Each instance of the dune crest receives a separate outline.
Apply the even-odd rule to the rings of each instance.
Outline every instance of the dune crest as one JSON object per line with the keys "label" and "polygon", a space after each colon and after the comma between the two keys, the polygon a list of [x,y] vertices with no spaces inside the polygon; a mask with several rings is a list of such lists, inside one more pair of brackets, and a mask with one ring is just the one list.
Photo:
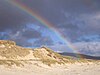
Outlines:
{"label": "dune crest", "polygon": [[95,75],[100,75],[100,68],[99,70],[100,65],[100,61],[93,60],[80,58],[79,60],[79,58],[77,59],[70,56],[64,56],[59,54],[55,52],[49,48],[42,46],[44,47],[32,49],[30,48],[26,48],[16,45],[17,44],[13,41],[5,40],[0,40],[0,68],[1,72],[0,70],[0,75],[85,75],[83,74],[88,75],[93,75],[97,74]]}

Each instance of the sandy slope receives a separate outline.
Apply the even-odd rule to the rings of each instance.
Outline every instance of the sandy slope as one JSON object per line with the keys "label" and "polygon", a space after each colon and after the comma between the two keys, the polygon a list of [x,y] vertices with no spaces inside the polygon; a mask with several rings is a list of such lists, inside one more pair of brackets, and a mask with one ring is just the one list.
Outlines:
{"label": "sandy slope", "polygon": [[[92,59],[90,64],[89,60],[82,59],[78,60],[72,60],[69,58],[68,57],[66,58],[55,52],[50,49],[49,49],[45,47],[33,49],[24,48],[16,45],[16,43],[12,41],[8,41],[2,40],[0,42],[0,66],[1,64],[0,69],[0,75],[100,75],[100,62],[94,61]],[[65,64],[63,63],[68,63],[65,65],[60,65],[61,64]],[[52,66],[47,66],[46,64],[50,65],[53,64]],[[70,63],[74,62],[73,63],[75,64],[68,64]],[[55,63],[59,63],[59,65],[55,65],[57,64]],[[76,61],[76,65],[75,63]],[[85,63],[82,63],[83,62]]]}
{"label": "sandy slope", "polygon": [[23,67],[18,67],[14,66],[11,68],[7,67],[9,68],[2,66],[0,68],[0,75],[100,75],[100,63],[98,64],[93,64],[95,63],[89,64],[81,64],[78,63],[74,64],[68,64],[65,66],[58,66],[58,65],[50,67],[47,66],[42,64],[37,66],[36,65],[36,64],[27,65]]}

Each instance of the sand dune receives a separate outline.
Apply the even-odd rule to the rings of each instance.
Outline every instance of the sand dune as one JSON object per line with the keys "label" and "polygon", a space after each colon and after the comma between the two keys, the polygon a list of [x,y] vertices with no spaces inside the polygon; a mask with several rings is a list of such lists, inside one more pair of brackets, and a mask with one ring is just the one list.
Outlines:
{"label": "sand dune", "polygon": [[16,43],[11,41],[7,41],[3,40],[4,41],[0,41],[0,75],[100,75],[100,61],[98,60],[83,59],[83,58],[75,60],[68,56],[63,56],[55,52],[50,49],[45,47],[33,49],[24,48],[16,45]]}

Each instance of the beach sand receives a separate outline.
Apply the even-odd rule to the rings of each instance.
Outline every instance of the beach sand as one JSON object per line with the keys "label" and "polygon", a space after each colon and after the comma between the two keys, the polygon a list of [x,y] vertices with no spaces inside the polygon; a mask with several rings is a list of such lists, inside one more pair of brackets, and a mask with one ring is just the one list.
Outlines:
{"label": "beach sand", "polygon": [[15,66],[11,67],[4,66],[0,66],[0,75],[100,75],[100,63],[88,63],[90,64],[84,63],[74,63],[76,64],[72,64],[60,65],[55,65],[49,66],[42,64],[40,65],[36,64],[38,65],[34,64],[28,64],[23,67],[19,67]]}

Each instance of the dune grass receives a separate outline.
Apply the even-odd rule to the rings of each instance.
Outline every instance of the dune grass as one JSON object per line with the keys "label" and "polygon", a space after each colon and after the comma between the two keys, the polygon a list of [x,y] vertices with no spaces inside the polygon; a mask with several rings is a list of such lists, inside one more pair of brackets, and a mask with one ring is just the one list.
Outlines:
{"label": "dune grass", "polygon": [[24,66],[21,61],[13,60],[0,60],[0,65],[11,66],[15,65],[21,67],[19,66]]}

